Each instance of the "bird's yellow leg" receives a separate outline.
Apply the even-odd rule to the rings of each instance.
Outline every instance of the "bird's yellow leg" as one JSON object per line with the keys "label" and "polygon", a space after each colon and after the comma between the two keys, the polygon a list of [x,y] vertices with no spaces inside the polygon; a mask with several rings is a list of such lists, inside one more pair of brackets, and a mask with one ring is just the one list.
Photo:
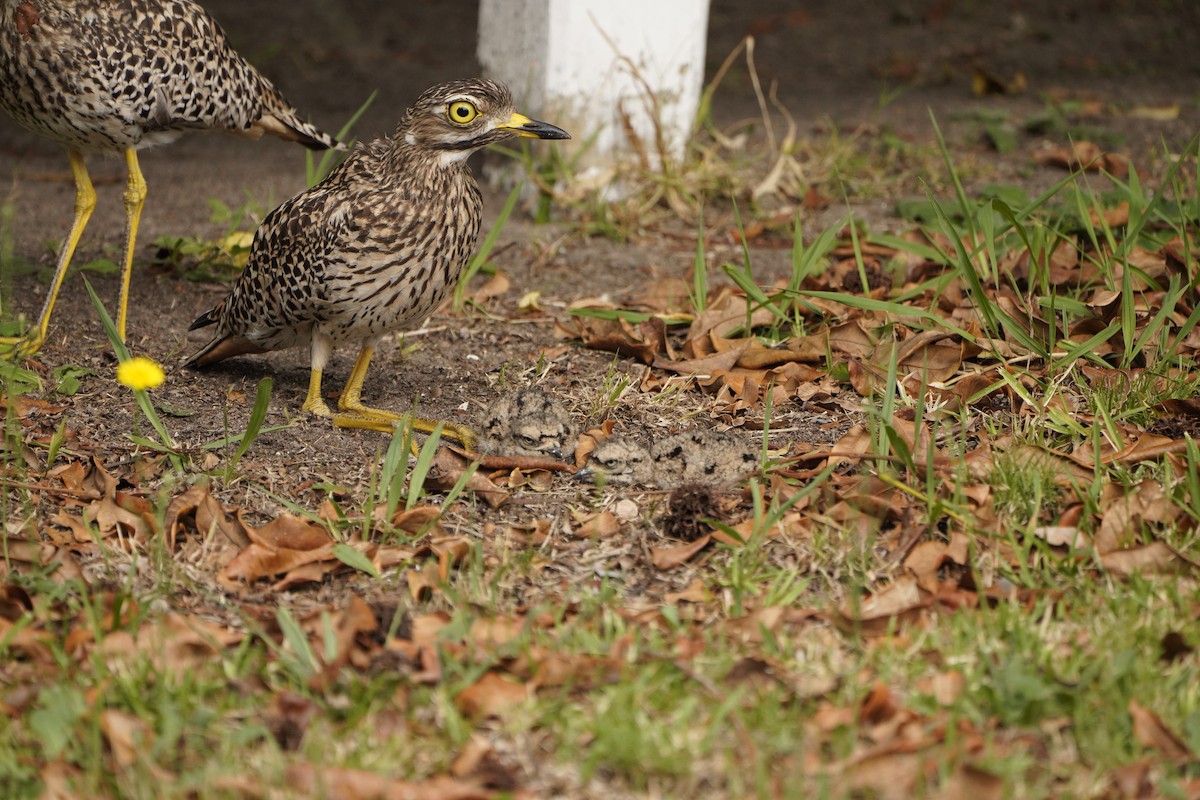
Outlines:
{"label": "bird's yellow leg", "polygon": [[302,406],[302,410],[320,416],[330,417],[335,416],[321,395],[322,373],[321,368],[312,368],[310,376],[310,383],[307,396]]}
{"label": "bird's yellow leg", "polygon": [[36,333],[33,337],[19,338],[0,337],[0,344],[17,345],[13,351],[21,356],[38,352],[47,335],[51,314],[79,241],[96,205],[96,196],[82,153],[72,150],[68,153],[76,190],[74,216],[71,228],[60,249],[54,277],[40,313]]}
{"label": "bird's yellow leg", "polygon": [[361,392],[366,374],[375,349],[365,345],[360,351],[338,404],[341,414],[334,416],[334,424],[340,427],[361,428],[393,433],[398,424],[408,425],[412,430],[430,433],[441,423],[443,433],[459,441],[468,449],[474,449],[478,436],[467,427],[451,422],[406,415],[364,405],[361,400]]}
{"label": "bird's yellow leg", "polygon": [[136,239],[142,211],[147,193],[147,186],[140,169],[135,149],[129,147],[125,152],[128,175],[128,182],[124,197],[124,203],[126,214],[126,245],[117,321],[118,334],[123,342],[126,338],[126,327],[130,286]]}

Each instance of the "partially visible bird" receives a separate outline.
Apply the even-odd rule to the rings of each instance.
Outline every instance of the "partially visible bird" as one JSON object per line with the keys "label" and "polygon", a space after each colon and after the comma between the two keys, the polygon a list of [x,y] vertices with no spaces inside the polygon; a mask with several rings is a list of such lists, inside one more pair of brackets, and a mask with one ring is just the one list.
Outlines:
{"label": "partially visible bird", "polygon": [[97,201],[85,162],[85,153],[123,153],[127,167],[125,250],[117,326],[124,340],[133,255],[146,186],[135,151],[174,140],[186,131],[200,129],[224,130],[255,139],[266,133],[316,149],[340,146],[336,139],[307,123],[266,78],[232,49],[217,22],[193,0],[0,0],[0,107],[28,129],[66,146],[76,187],[74,221],[60,249],[54,277],[35,329],[22,343],[21,352],[37,351],[46,337],[52,310],[75,250]]}
{"label": "partially visible bird", "polygon": [[[429,89],[407,110],[393,136],[358,146],[327,179],[276,208],[256,231],[248,264],[226,299],[193,322],[191,330],[214,325],[214,338],[185,362],[191,366],[204,366],[235,355],[310,346],[311,377],[303,409],[317,415],[334,416],[321,393],[322,377],[333,347],[346,342],[358,342],[359,354],[339,399],[335,425],[390,430],[403,419],[419,430],[432,430],[437,422],[412,418],[362,404],[361,390],[374,350],[384,335],[421,321],[441,305],[458,280],[474,248],[481,223],[482,196],[465,162],[471,153],[490,144],[518,136],[542,139],[569,139],[565,131],[514,112],[510,91],[500,83],[478,79],[446,83]],[[470,447],[474,445],[474,433],[450,422],[444,429]]]}
{"label": "partially visible bird", "polygon": [[612,437],[599,444],[592,453],[589,465],[593,472],[603,473],[613,483],[653,486],[668,489],[686,485],[698,485],[723,488],[734,486],[758,469],[758,455],[753,447],[736,436],[703,430],[676,433],[654,442],[648,447],[626,437]]}
{"label": "partially visible bird", "polygon": [[633,439],[623,436],[613,436],[599,443],[591,453],[585,469],[576,474],[576,478],[590,478],[597,474],[602,475],[609,482],[626,485],[659,485],[668,477],[656,473],[649,449]]}
{"label": "partially visible bird", "polygon": [[671,485],[698,484],[708,486],[726,487],[735,485],[759,468],[760,452],[739,436],[703,429],[698,429],[671,435],[652,444],[650,454],[656,472],[673,478]]}
{"label": "partially visible bird", "polygon": [[484,452],[510,456],[549,457],[561,460],[577,435],[577,429],[569,413],[557,399],[540,387],[530,386],[515,393],[503,396],[490,410],[481,428],[480,449]]}

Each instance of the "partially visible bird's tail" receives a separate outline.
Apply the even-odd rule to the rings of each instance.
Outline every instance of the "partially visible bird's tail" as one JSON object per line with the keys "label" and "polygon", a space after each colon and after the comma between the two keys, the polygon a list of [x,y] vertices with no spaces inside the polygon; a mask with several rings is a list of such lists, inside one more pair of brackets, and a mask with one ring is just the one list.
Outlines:
{"label": "partially visible bird's tail", "polygon": [[331,149],[345,150],[346,146],[334,137],[301,118],[300,113],[275,87],[266,77],[259,74],[262,115],[250,128],[259,134],[266,133],[288,141],[295,141],[310,149],[317,150]]}
{"label": "partially visible bird's tail", "polygon": [[[245,354],[258,354],[266,351],[262,348],[244,337],[232,335],[216,336],[203,347],[184,361],[184,366],[193,368],[207,366],[233,356]],[[216,324],[221,306],[217,306],[198,317],[189,327],[190,331]]]}
{"label": "partially visible bird's tail", "polygon": [[279,107],[265,109],[263,115],[252,126],[260,131],[288,141],[295,141],[312,150],[322,150],[327,149],[346,150],[345,145],[332,136],[299,117],[299,111],[282,103]]}

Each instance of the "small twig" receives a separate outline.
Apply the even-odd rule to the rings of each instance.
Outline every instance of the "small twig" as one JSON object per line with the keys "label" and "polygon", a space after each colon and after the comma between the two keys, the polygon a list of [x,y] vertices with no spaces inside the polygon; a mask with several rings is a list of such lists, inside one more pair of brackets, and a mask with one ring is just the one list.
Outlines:
{"label": "small twig", "polygon": [[0,478],[0,485],[12,488],[25,489],[32,492],[39,492],[81,499],[98,499],[102,496],[97,491],[77,490],[64,487],[54,487],[43,484],[21,482],[5,478]]}

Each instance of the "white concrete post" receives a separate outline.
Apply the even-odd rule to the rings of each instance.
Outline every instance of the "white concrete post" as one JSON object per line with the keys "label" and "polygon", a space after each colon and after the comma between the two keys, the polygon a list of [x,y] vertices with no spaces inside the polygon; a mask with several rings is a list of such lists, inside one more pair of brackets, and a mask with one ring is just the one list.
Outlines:
{"label": "white concrete post", "polygon": [[641,148],[657,167],[659,154],[654,119],[657,115],[666,151],[673,159],[681,156],[694,119],[703,85],[708,0],[480,0],[478,57],[488,75],[509,83],[520,107],[568,130],[574,136],[572,147],[588,146],[583,163],[602,167],[632,148],[626,125],[642,143]]}

